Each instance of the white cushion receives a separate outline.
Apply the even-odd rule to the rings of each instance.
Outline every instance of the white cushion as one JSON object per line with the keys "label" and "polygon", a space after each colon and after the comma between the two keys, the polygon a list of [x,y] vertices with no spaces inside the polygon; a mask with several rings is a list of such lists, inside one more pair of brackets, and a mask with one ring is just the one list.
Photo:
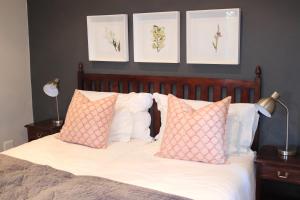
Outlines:
{"label": "white cushion", "polygon": [[153,138],[150,135],[150,131],[149,127],[151,123],[151,116],[149,112],[139,112],[133,115],[133,128],[131,138],[136,139],[141,139],[149,141]]}
{"label": "white cushion", "polygon": [[[254,137],[257,127],[259,119],[259,115],[256,108],[254,104],[248,103],[233,103],[235,104],[230,104],[226,126],[226,131],[225,133],[226,137],[225,142],[226,140],[226,153],[227,155],[235,153],[242,153],[250,151],[250,150]],[[162,136],[165,128],[167,115],[168,102],[167,95],[160,94],[158,93],[154,93],[153,96],[157,104],[158,109],[161,113],[161,126],[159,134],[155,138],[159,140]],[[195,109],[197,109],[204,106],[213,103],[211,102],[196,100],[184,100],[187,104],[191,105]]]}
{"label": "white cushion", "polygon": [[134,92],[126,94],[111,92],[100,92],[92,91],[78,90],[81,92],[88,98],[93,101],[102,98],[109,96],[113,94],[118,94],[118,98],[115,106],[115,110],[120,110],[118,109],[126,108],[131,112],[133,113],[138,112],[143,112],[147,111],[151,107],[153,102],[153,98],[152,94],[148,93],[136,93]]}
{"label": "white cushion", "polygon": [[80,90],[79,91],[92,101],[107,97],[114,94],[119,94],[115,106],[115,111],[111,126],[109,140],[110,142],[121,141],[125,142],[130,140],[132,138],[146,139],[150,137],[150,128],[151,118],[148,109],[152,106],[153,100],[152,94],[146,93],[131,93],[125,94],[110,92],[101,92]]}
{"label": "white cushion", "polygon": [[120,141],[123,142],[127,142],[130,140],[133,128],[133,122],[132,124],[133,119],[131,111],[130,113],[127,109],[120,109],[119,111],[115,112],[113,117],[112,122],[110,129],[109,142],[116,142]]}

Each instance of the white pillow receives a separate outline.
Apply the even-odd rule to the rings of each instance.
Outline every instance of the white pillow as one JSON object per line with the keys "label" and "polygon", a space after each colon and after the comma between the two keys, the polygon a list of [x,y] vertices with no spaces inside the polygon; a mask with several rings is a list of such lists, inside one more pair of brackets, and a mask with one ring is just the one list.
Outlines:
{"label": "white pillow", "polygon": [[112,122],[110,129],[109,142],[116,142],[120,141],[123,142],[128,142],[130,139],[132,134],[133,128],[133,120],[132,113],[130,112],[126,109],[120,109],[119,111],[115,112],[113,117]]}
{"label": "white pillow", "polygon": [[[256,108],[254,104],[246,103],[237,103],[233,104],[230,104],[226,126],[226,153],[227,155],[235,153],[241,153],[250,151],[250,150],[254,137],[257,128],[259,117],[259,115]],[[167,115],[168,101],[167,95],[160,94],[158,93],[154,93],[153,96],[157,104],[158,109],[161,113],[161,126],[159,134],[156,137],[156,139],[161,139],[165,128]],[[198,109],[206,105],[211,104],[211,102],[196,100],[184,100],[187,104],[191,105],[194,109]]]}
{"label": "white pillow", "polygon": [[133,115],[133,128],[131,138],[136,139],[140,139],[148,141],[152,140],[152,138],[150,135],[150,131],[149,127],[151,123],[151,116],[149,112],[138,112]]}
{"label": "white pillow", "polygon": [[96,100],[109,96],[113,94],[118,94],[118,97],[115,106],[115,110],[118,110],[123,108],[127,108],[130,112],[134,113],[139,112],[146,112],[151,107],[153,102],[153,98],[152,94],[148,93],[136,93],[134,92],[126,94],[111,92],[102,92],[92,91],[78,90],[88,98],[93,101]]}
{"label": "white pillow", "polygon": [[[91,100],[94,101],[115,94],[119,94],[115,106],[115,111],[114,116],[112,122],[110,134],[109,139],[110,142],[117,141],[124,141],[122,142],[130,141],[131,138],[136,138],[137,134],[139,139],[143,139],[142,134],[147,138],[150,134],[150,128],[149,128],[151,121],[151,116],[150,120],[146,117],[141,117],[141,116],[149,114],[148,110],[152,106],[153,100],[152,94],[148,93],[134,93],[134,92],[126,94],[122,94],[111,92],[101,92],[91,91],[79,90],[81,93]],[[139,133],[136,132],[139,131]]]}

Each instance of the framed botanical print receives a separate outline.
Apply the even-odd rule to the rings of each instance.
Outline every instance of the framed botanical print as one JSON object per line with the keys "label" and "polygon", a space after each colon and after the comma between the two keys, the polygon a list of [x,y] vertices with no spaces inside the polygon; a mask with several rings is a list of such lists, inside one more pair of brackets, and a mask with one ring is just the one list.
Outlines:
{"label": "framed botanical print", "polygon": [[119,14],[117,15],[107,15],[91,16],[87,16],[87,25],[88,39],[89,61],[106,61],[121,62],[125,62],[129,61],[128,48],[128,16],[125,14]]}
{"label": "framed botanical print", "polygon": [[133,24],[134,46],[134,62],[143,62],[166,63],[180,63],[180,13],[176,11],[170,12],[165,12],[143,13],[133,14]]}
{"label": "framed botanical print", "polygon": [[235,8],[233,9],[202,10],[188,11],[186,13],[186,31],[187,59],[187,63],[192,64],[222,64],[235,65],[239,64],[240,46],[240,8]]}

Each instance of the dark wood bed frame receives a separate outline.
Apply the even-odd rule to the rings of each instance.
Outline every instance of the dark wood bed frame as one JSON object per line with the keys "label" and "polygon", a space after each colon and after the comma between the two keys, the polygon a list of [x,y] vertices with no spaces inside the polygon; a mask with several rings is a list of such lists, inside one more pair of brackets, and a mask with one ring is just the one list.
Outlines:
{"label": "dark wood bed frame", "polygon": [[[137,92],[147,92],[151,93],[158,92],[163,94],[167,94],[171,93],[180,98],[190,99],[195,100],[199,99],[207,101],[217,101],[227,96],[232,96],[232,102],[252,103],[256,102],[260,99],[261,91],[261,69],[258,65],[255,70],[255,80],[240,80],[215,78],[195,77],[181,77],[159,76],[127,75],[103,74],[85,73],[84,68],[82,63],[80,63],[78,73],[78,89],[85,90],[111,92],[118,92],[122,93]],[[160,113],[158,110],[155,101],[154,104],[150,111],[152,117],[151,132],[151,136],[155,136],[159,132],[160,126]],[[255,137],[252,147],[253,151],[258,149],[259,135],[259,131],[257,131]]]}

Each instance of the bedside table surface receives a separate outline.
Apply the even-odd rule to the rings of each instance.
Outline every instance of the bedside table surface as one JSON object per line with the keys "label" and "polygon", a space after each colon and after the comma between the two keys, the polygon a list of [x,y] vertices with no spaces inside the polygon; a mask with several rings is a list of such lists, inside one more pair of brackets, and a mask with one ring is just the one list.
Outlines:
{"label": "bedside table surface", "polygon": [[297,168],[300,168],[300,151],[298,150],[296,156],[289,156],[287,160],[284,159],[280,157],[277,151],[277,147],[271,146],[263,146],[259,151],[256,158],[255,162],[261,164],[268,164],[281,166],[285,166]]}
{"label": "bedside table surface", "polygon": [[53,122],[53,120],[48,120],[50,119],[46,120],[40,121],[25,125],[25,126],[27,129],[28,141],[30,141],[41,138],[48,135],[54,134],[60,132],[61,129],[63,125],[59,126],[56,126]]}
{"label": "bedside table surface", "polygon": [[45,120],[37,122],[36,122],[29,124],[25,125],[26,128],[33,127],[44,129],[55,129],[60,127],[63,125],[59,126],[55,126],[53,122],[51,121],[53,120],[47,119],[49,120]]}

